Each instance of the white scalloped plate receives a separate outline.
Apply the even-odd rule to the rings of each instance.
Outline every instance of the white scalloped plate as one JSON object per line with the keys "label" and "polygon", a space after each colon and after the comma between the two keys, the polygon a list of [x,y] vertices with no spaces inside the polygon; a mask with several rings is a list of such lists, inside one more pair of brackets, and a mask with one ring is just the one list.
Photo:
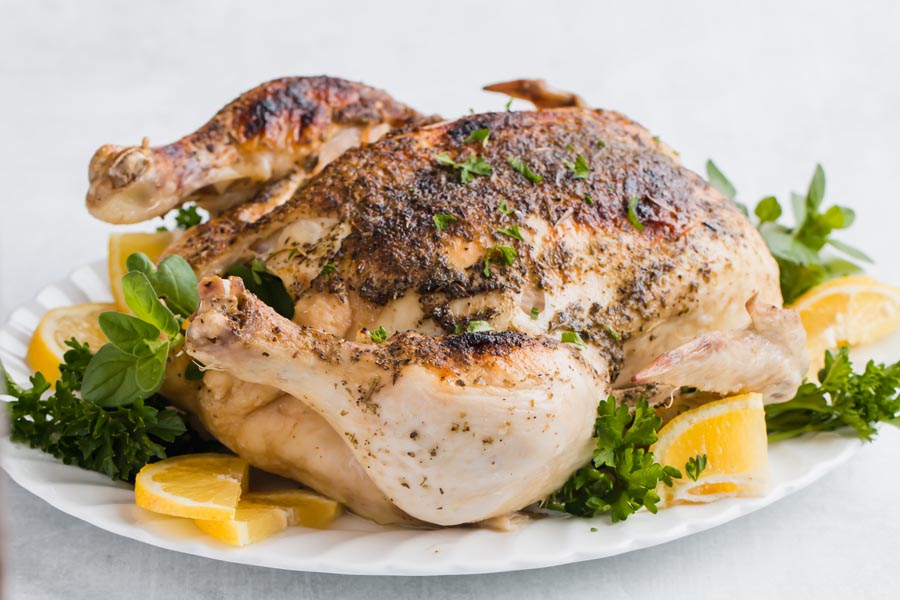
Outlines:
{"label": "white scalloped plate", "polygon": [[[503,533],[465,527],[423,531],[379,526],[351,515],[342,516],[329,531],[292,528],[260,543],[239,549],[219,543],[200,532],[190,521],[150,513],[134,506],[132,488],[96,473],[65,465],[42,452],[2,440],[0,446],[3,468],[21,486],[62,511],[110,532],[163,548],[225,561],[290,570],[369,575],[437,575],[483,573],[535,568],[606,557],[660,544],[720,525],[768,505],[808,485],[849,459],[862,444],[856,439],[827,433],[775,444],[770,447],[771,485],[766,497],[728,500],[706,505],[680,506],[660,511],[657,515],[642,512],[615,526],[605,519],[548,518],[531,522],[515,532]],[[15,380],[25,382],[30,373],[25,363],[27,343],[42,314],[51,307],[93,301],[110,301],[104,264],[98,263],[75,271],[67,280],[46,287],[32,303],[16,310],[0,332],[0,359]],[[900,354],[900,337],[896,336],[864,353],[885,361]]]}

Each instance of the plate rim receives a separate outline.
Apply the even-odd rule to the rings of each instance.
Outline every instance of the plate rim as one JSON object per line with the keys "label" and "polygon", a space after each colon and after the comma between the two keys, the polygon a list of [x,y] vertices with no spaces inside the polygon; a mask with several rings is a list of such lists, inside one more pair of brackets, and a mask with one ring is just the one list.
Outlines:
{"label": "plate rim", "polygon": [[[98,520],[85,506],[63,502],[59,494],[42,493],[43,480],[31,478],[15,454],[30,451],[41,459],[56,462],[60,468],[74,469],[92,476],[97,474],[60,461],[26,445],[13,443],[5,434],[0,443],[0,465],[15,483],[57,510],[111,533],[168,550],[215,560],[283,570],[351,575],[426,576],[478,574],[536,569],[605,558],[663,544],[713,528],[762,509],[813,483],[849,460],[863,445],[861,440],[831,433],[814,435],[778,443],[792,446],[824,439],[843,440],[842,448],[830,458],[816,463],[801,476],[771,487],[763,497],[724,500],[714,504],[721,510],[700,518],[679,522],[665,529],[650,528],[650,534],[630,535],[620,547],[603,550],[591,549],[589,544],[571,544],[567,550],[550,558],[530,559],[520,554],[513,560],[482,565],[469,561],[447,558],[433,562],[425,561],[420,567],[408,560],[391,560],[392,553],[385,560],[350,563],[330,553],[324,558],[303,558],[296,563],[261,560],[257,554],[204,539],[186,544],[184,540],[166,538],[136,524],[123,521]],[[30,336],[34,329],[20,323],[25,314],[39,314],[53,306],[65,305],[54,301],[62,297],[73,300],[66,295],[65,288],[74,288],[89,301],[107,301],[110,295],[105,274],[105,261],[98,260],[73,270],[64,278],[46,285],[27,303],[14,308],[0,329],[0,357],[12,356],[22,363],[25,359],[7,348],[3,337]],[[583,519],[561,516],[558,521],[581,522],[587,531],[593,525],[606,525],[607,518]],[[128,488],[127,484],[108,481],[105,485]],[[660,518],[639,513],[631,519]],[[512,536],[516,534],[479,531],[493,535]],[[615,528],[626,528],[629,523],[618,523]],[[692,507],[673,507],[669,511]],[[0,399],[7,400],[11,397],[0,395]],[[90,288],[91,283],[103,286]],[[832,446],[838,442],[825,442]]]}

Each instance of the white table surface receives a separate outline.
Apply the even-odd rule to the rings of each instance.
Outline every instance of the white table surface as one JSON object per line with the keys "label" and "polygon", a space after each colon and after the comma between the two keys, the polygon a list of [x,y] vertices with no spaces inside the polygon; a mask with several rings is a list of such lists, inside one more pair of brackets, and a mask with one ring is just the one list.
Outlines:
{"label": "white table surface", "polygon": [[[513,2],[344,2],[338,3],[188,2],[0,2],[0,216],[0,319],[50,281],[104,254],[109,225],[93,220],[83,208],[88,159],[104,143],[166,142],[192,130],[237,94],[277,75],[326,73],[366,81],[425,111],[448,115],[503,108],[504,98],[478,92],[482,84],[517,77],[544,77],[560,87],[577,91],[595,105],[618,109],[645,124],[681,152],[685,164],[698,169],[712,156],[732,178],[745,201],[805,188],[817,160],[827,166],[828,200],[856,207],[859,221],[843,238],[866,249],[878,262],[871,272],[899,284],[897,224],[900,220],[900,4],[891,1],[842,3],[720,2],[547,3]],[[188,557],[122,539],[63,515],[5,478],[7,596],[17,600],[56,598],[431,598],[691,598],[896,598],[900,557],[900,432],[889,430],[839,471],[792,497],[726,526],[660,547],[610,559],[529,572],[446,578],[370,578],[282,572]]]}

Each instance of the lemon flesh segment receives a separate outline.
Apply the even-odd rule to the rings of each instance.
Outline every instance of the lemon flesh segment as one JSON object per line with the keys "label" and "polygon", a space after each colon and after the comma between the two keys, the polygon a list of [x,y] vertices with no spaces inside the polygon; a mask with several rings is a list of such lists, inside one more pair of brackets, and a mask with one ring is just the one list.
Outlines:
{"label": "lemon flesh segment", "polygon": [[287,511],[290,526],[300,526],[319,529],[326,529],[334,519],[341,515],[343,511],[342,505],[335,501],[307,490],[292,489],[287,490],[264,492],[253,492],[242,495],[242,502],[247,501],[255,504],[273,506]]}
{"label": "lemon flesh segment", "polygon": [[263,540],[287,528],[290,523],[288,511],[281,508],[241,501],[238,505],[232,520],[218,520],[194,519],[196,526],[209,535],[219,540],[235,546],[243,546]]}
{"label": "lemon flesh segment", "polygon": [[194,519],[219,520],[233,520],[242,493],[246,490],[248,479],[248,464],[240,458],[228,455],[211,453],[180,456],[145,465],[138,474],[135,483],[136,505],[157,513]]}
{"label": "lemon flesh segment", "polygon": [[126,262],[129,255],[138,252],[145,253],[152,262],[157,262],[165,249],[172,243],[175,235],[171,232],[166,231],[151,233],[132,233],[110,234],[108,245],[108,269],[110,285],[115,303],[120,312],[131,313],[125,302],[121,284],[122,277],[128,272]]}
{"label": "lemon flesh segment", "polygon": [[94,353],[108,341],[97,323],[100,313],[117,310],[115,305],[107,303],[87,303],[50,309],[41,319],[30,341],[26,358],[31,369],[36,372],[41,372],[48,382],[54,383],[60,376],[59,366],[62,362],[64,353],[69,349],[64,342],[72,338],[87,344]]}
{"label": "lemon flesh segment", "polygon": [[[674,466],[682,472],[683,478],[675,481],[672,487],[661,485],[657,491],[663,504],[673,504],[689,502],[711,502],[722,498],[738,496],[757,496],[765,493],[768,476],[768,462],[765,417],[761,394],[750,393],[711,402],[678,415],[660,430],[658,441],[650,448],[659,464]],[[687,477],[685,467],[690,458],[703,454],[707,455],[707,465],[695,483]]]}
{"label": "lemon flesh segment", "polygon": [[879,282],[873,278],[865,276],[850,276],[831,280],[808,291],[795,301],[790,307],[797,310],[807,334],[807,347],[812,363],[808,376],[812,378],[823,365],[825,350],[834,349],[842,345],[855,345],[873,342],[890,334],[900,328],[900,288]]}

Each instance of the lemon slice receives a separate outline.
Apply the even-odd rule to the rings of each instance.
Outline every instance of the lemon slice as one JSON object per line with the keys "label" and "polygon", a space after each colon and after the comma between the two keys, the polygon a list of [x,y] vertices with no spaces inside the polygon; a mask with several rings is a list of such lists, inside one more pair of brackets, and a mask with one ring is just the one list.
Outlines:
{"label": "lemon slice", "polygon": [[242,546],[257,542],[283,530],[290,524],[290,511],[277,507],[257,504],[250,502],[241,501],[238,505],[233,518],[228,520],[217,520],[197,519],[193,520],[199,529],[219,540],[237,546]]}
{"label": "lemon slice", "polygon": [[121,279],[127,272],[126,261],[129,255],[136,252],[144,252],[152,262],[158,261],[163,251],[172,243],[174,236],[173,232],[164,231],[152,233],[129,233],[113,234],[109,235],[108,254],[108,266],[109,280],[115,303],[120,312],[130,313],[122,292]]}
{"label": "lemon slice", "polygon": [[63,361],[63,354],[69,349],[64,342],[74,337],[80,342],[88,344],[91,350],[95,352],[108,341],[98,324],[98,318],[100,313],[117,310],[115,305],[104,303],[88,303],[71,306],[61,307],[49,310],[41,319],[29,344],[27,355],[27,360],[32,370],[41,372],[51,384],[60,378],[59,364]]}
{"label": "lemon slice", "polygon": [[195,519],[218,520],[230,520],[234,518],[240,497],[247,485],[248,464],[240,458],[228,455],[208,453],[178,456],[144,466],[136,477],[135,486],[136,502],[138,506],[158,513]]}
{"label": "lemon slice", "polygon": [[326,529],[332,521],[342,513],[343,509],[342,505],[333,500],[307,490],[297,489],[276,491],[247,493],[242,496],[242,501],[282,508],[288,511],[289,525],[294,526],[301,526],[319,529]]}
{"label": "lemon slice", "polygon": [[812,363],[810,373],[814,375],[823,365],[824,351],[843,345],[853,345],[869,343],[890,334],[900,328],[900,288],[885,284],[866,276],[850,276],[831,280],[808,291],[795,301],[790,307],[798,311],[807,334],[807,347]]}
{"label": "lemon slice", "polygon": [[[738,496],[754,496],[764,493],[768,475],[768,463],[765,418],[761,394],[749,393],[711,402],[678,415],[660,430],[658,440],[651,448],[658,463],[678,468],[684,476],[671,487],[661,485],[657,492],[664,504],[691,502],[711,502],[725,497]],[[696,482],[686,476],[686,466],[690,458],[706,454],[707,464]]]}

